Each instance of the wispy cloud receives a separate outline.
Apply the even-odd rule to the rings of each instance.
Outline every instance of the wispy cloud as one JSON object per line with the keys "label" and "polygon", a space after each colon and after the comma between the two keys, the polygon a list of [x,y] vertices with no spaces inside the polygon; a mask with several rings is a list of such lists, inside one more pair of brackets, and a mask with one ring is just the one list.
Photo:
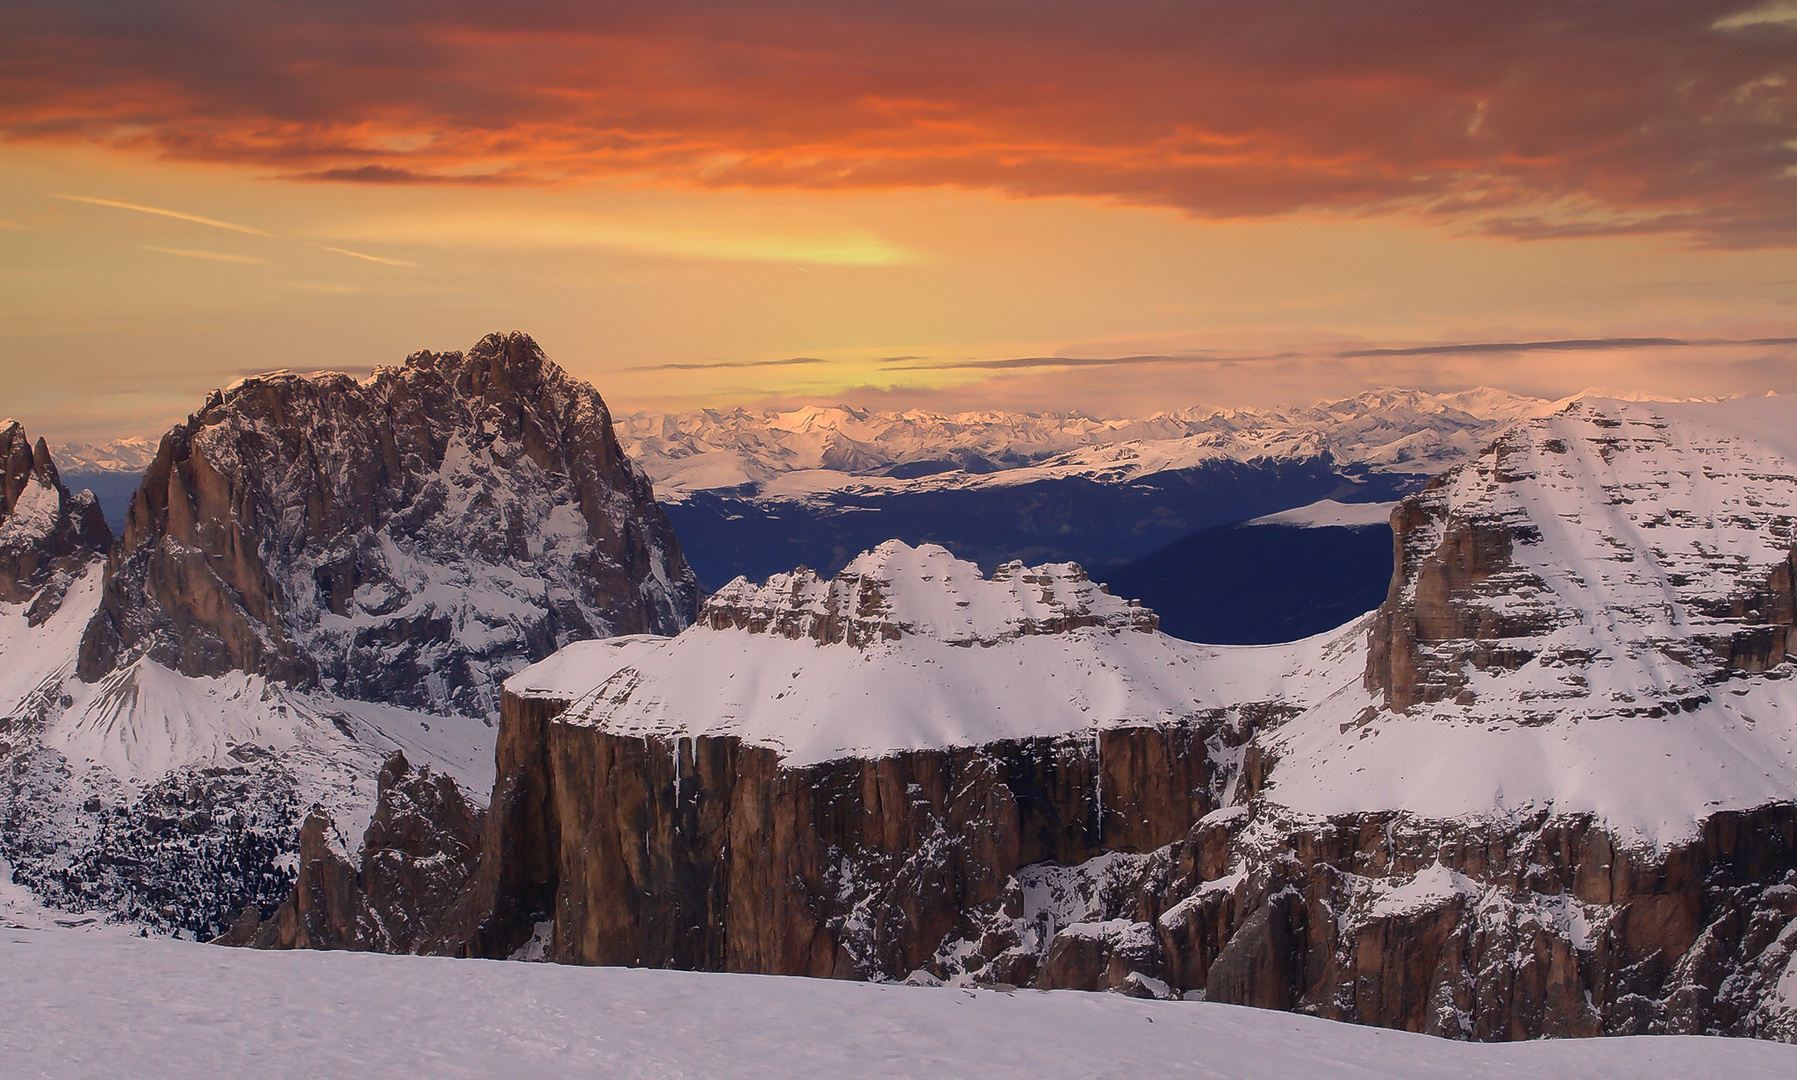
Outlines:
{"label": "wispy cloud", "polygon": [[1665,337],[1613,337],[1601,338],[1498,342],[1450,343],[1424,346],[1360,349],[1340,352],[1335,355],[1343,358],[1442,356],[1560,351],[1569,352],[1592,352],[1637,349],[1734,346],[1757,347],[1797,344],[1797,337],[1776,337],[1745,339],[1710,338],[1692,339]]}
{"label": "wispy cloud", "polygon": [[274,234],[262,230],[189,213],[119,200],[77,195],[53,193],[51,197],[63,200],[126,210],[169,218],[258,237],[272,238]]}
{"label": "wispy cloud", "polygon": [[237,264],[262,264],[265,260],[251,256],[191,249],[180,249],[148,245],[144,245],[141,250],[204,260]]}
{"label": "wispy cloud", "polygon": [[497,250],[606,249],[685,259],[806,263],[843,266],[888,266],[923,262],[925,257],[865,229],[812,219],[750,220],[727,214],[556,214],[493,211],[477,214],[397,216],[367,221],[351,232],[368,242],[441,247],[465,247]]}
{"label": "wispy cloud", "polygon": [[754,361],[679,362],[631,367],[622,369],[627,372],[676,371],[757,368],[785,367],[824,364],[826,360],[810,357],[794,357],[774,360]]}
{"label": "wispy cloud", "polygon": [[[267,239],[283,239],[278,234],[205,216],[121,200],[52,192],[51,198],[86,204],[132,211]],[[417,263],[374,255],[312,241],[303,242],[316,249],[378,264],[397,267],[417,267]],[[263,263],[264,259],[188,250],[146,246],[145,250],[241,263]]]}
{"label": "wispy cloud", "polygon": [[1247,363],[1288,358],[1298,354],[1282,353],[1258,355],[1223,355],[1211,353],[1183,353],[1179,354],[1147,354],[1112,357],[1083,357],[1041,356],[988,359],[956,360],[918,364],[888,364],[883,370],[897,372],[941,370],[995,370],[1066,369],[1153,365],[1190,365]]}
{"label": "wispy cloud", "polygon": [[1769,3],[1718,19],[1711,24],[1713,29],[1726,30],[1768,25],[1797,25],[1797,0],[1775,0]]}
{"label": "wispy cloud", "polygon": [[416,267],[418,263],[378,256],[314,242],[308,242],[309,246],[321,250],[354,258],[384,265],[400,267]]}
{"label": "wispy cloud", "polygon": [[1,219],[0,220],[0,229],[22,231],[37,231],[26,226]]}

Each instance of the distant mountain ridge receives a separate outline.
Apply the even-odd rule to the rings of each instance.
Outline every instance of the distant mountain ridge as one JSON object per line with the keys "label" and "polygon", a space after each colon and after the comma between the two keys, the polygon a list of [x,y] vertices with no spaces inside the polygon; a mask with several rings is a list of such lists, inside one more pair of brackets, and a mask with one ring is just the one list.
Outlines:
{"label": "distant mountain ridge", "polygon": [[1061,414],[878,412],[839,406],[764,413],[745,409],[630,415],[619,420],[620,439],[651,477],[701,581],[713,588],[740,574],[757,580],[801,564],[831,575],[857,553],[894,537],[911,544],[936,543],[988,569],[1017,558],[1027,562],[1077,561],[1095,573],[1135,560],[1194,532],[1332,498],[1350,502],[1385,502],[1417,489],[1431,476],[1474,455],[1509,422],[1552,409],[1551,403],[1488,389],[1436,395],[1414,390],[1383,389],[1309,407],[1265,410],[1193,408],[1142,419],[1104,420]]}
{"label": "distant mountain ridge", "polygon": [[1328,452],[1339,462],[1410,473],[1438,471],[1477,449],[1477,432],[1550,409],[1552,403],[1488,388],[1443,394],[1387,387],[1311,406],[1262,409],[1199,406],[1131,419],[1098,419],[1079,414],[979,412],[942,414],[923,411],[881,412],[840,405],[779,411],[740,409],[625,414],[617,419],[620,441],[653,479],[663,502],[678,502],[691,492],[754,488],[766,498],[792,500],[833,490],[844,481],[828,476],[788,475],[818,473],[862,478],[870,484],[891,480],[986,486],[1011,479],[970,479],[1040,466],[1030,477],[1139,475],[1225,457],[1238,460]]}

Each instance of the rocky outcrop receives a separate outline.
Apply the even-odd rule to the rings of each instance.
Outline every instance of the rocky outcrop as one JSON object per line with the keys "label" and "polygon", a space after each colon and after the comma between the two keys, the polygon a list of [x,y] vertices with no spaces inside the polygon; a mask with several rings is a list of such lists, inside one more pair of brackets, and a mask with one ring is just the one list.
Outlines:
{"label": "rocky outcrop", "polygon": [[30,624],[35,627],[57,611],[70,584],[90,562],[103,555],[112,543],[111,533],[93,495],[86,491],[74,496],[62,482],[44,439],[32,442],[21,425],[12,420],[0,421],[0,602],[32,604],[27,613]]}
{"label": "rocky outcrop", "polygon": [[406,953],[419,951],[470,879],[480,853],[480,815],[469,806],[453,779],[424,769],[414,770],[402,753],[394,753],[380,772],[375,813],[363,839],[358,860],[354,860],[329,816],[314,808],[300,828],[297,876],[290,894],[267,920],[255,905],[246,906],[234,926],[217,940],[220,944],[275,948],[309,948]]}
{"label": "rocky outcrop", "polygon": [[1430,822],[1401,814],[1349,815],[1323,820],[1295,818],[1267,804],[1226,812],[1202,822],[1182,840],[1134,861],[1026,869],[1018,878],[1023,894],[1047,898],[973,919],[980,931],[943,948],[935,972],[941,977],[1024,969],[1038,959],[1036,985],[1128,990],[1135,987],[1454,1037],[1487,1040],[1599,1034],[1716,1033],[1797,1038],[1797,1013],[1773,989],[1797,955],[1797,804],[1713,815],[1693,839],[1662,850],[1627,844],[1590,817],[1540,814],[1506,825]]}
{"label": "rocky outcrop", "polygon": [[646,479],[621,453],[599,394],[550,362],[528,336],[514,333],[488,336],[467,353],[418,353],[362,382],[338,374],[260,376],[234,384],[166,436],[133,501],[124,534],[110,558],[101,606],[82,644],[79,674],[89,682],[141,655],[191,676],[243,670],[367,700],[480,716],[497,713],[497,681],[573,639],[636,632],[674,633],[696,613],[697,587]]}
{"label": "rocky outcrop", "polygon": [[[859,647],[927,633],[956,646],[989,645],[1026,636],[1061,634],[1081,628],[1151,632],[1158,628],[1157,614],[1137,602],[1115,599],[1075,563],[1028,568],[1019,560],[1000,565],[981,585],[1005,597],[1005,614],[936,622],[941,613],[906,602],[912,598],[895,593],[892,560],[920,556],[926,569],[915,571],[916,584],[941,582],[945,586],[974,568],[931,544],[914,549],[890,542],[826,579],[804,566],[756,585],[738,577],[709,597],[699,619],[708,628]],[[968,608],[979,602],[971,599],[958,606]]]}

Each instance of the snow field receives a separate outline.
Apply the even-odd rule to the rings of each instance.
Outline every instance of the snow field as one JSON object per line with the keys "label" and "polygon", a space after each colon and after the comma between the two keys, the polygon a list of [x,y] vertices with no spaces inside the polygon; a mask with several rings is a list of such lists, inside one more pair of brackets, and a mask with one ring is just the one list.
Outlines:
{"label": "snow field", "polygon": [[1239,1007],[1059,991],[999,992],[755,976],[315,952],[266,953],[118,934],[0,929],[0,1077],[92,1078],[385,1077],[842,1078],[978,1077],[982,1080],[1177,1077],[1201,1080],[1786,1080],[1797,1073],[1797,1047],[1750,1040],[1669,1036],[1476,1045]]}

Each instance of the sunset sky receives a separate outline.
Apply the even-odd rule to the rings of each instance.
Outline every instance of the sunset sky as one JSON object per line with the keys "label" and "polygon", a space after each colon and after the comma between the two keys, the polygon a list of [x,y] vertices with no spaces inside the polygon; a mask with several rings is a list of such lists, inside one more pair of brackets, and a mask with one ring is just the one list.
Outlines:
{"label": "sunset sky", "polygon": [[1048,409],[1119,415],[1192,405],[1306,402],[1388,383],[1446,390],[1481,384],[1548,396],[1595,386],[1679,396],[1797,390],[1797,1],[1708,3],[819,3],[100,2],[8,0],[0,9],[0,407],[54,440],[156,433],[238,375],[280,367],[362,372],[419,348],[465,348],[487,330],[523,328],[621,410],[837,399],[885,407]]}

